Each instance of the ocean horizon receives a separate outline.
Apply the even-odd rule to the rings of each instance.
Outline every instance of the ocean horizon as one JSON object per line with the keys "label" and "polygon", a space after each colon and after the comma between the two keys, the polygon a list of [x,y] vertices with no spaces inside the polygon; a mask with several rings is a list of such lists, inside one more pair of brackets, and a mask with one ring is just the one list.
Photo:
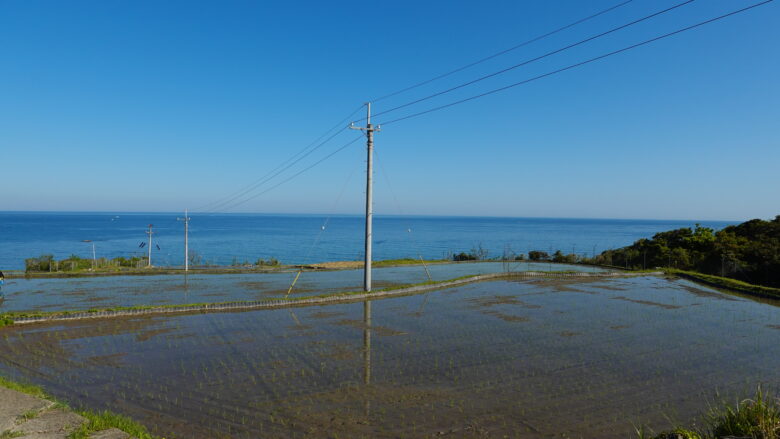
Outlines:
{"label": "ocean horizon", "polygon": [[[378,260],[406,258],[447,259],[454,253],[467,252],[481,247],[491,257],[525,254],[532,250],[553,251],[589,256],[607,249],[621,247],[663,231],[700,224],[718,230],[737,221],[506,217],[476,216],[374,215],[374,258]],[[94,242],[96,257],[146,256],[148,239],[148,225],[153,224],[153,264],[161,266],[183,266],[184,241],[183,212],[0,212],[0,269],[17,270],[24,268],[24,259],[49,254],[60,260],[73,254],[90,259]],[[201,262],[216,265],[252,263],[259,259],[275,258],[286,264],[300,264],[363,259],[364,218],[358,214],[305,214],[253,213],[206,214],[190,213],[189,248]]]}

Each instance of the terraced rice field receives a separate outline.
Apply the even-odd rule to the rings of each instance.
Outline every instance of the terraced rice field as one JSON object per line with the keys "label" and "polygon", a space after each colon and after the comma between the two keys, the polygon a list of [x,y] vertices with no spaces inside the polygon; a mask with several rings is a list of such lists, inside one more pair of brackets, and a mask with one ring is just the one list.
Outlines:
{"label": "terraced rice field", "polygon": [[688,422],[700,411],[707,398],[750,394],[759,383],[772,388],[780,381],[780,342],[780,309],[773,304],[734,297],[684,281],[649,276],[622,279],[491,281],[412,296],[366,302],[290,309],[101,320],[0,328],[0,374],[39,384],[60,398],[96,409],[107,408],[131,416],[162,436],[183,438],[330,437],[579,437],[626,438],[641,424],[664,429],[673,421]]}
{"label": "terraced rice field", "polygon": [[[6,299],[0,306],[0,311],[38,311],[81,310],[122,306],[153,305],[164,305],[261,300],[285,295],[297,273],[296,271],[274,273],[232,274],[192,274],[186,277],[177,275],[89,277],[67,279],[18,279],[8,280],[4,288]],[[605,271],[594,267],[572,265],[523,262],[468,262],[464,263],[434,264],[427,267],[432,279],[440,281],[463,276],[511,271],[550,270],[565,270],[591,272]],[[341,270],[303,272],[290,296],[296,296],[362,290],[363,270]],[[373,270],[375,288],[380,288],[424,282],[428,280],[425,268],[421,265],[377,268]]]}

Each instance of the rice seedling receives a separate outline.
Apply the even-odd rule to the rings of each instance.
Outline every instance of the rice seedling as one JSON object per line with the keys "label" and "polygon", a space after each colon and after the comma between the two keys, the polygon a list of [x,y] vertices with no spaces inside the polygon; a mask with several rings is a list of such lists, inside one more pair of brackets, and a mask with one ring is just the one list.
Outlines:
{"label": "rice seedling", "polygon": [[[84,389],[82,400],[109,402],[115,394],[137,406],[154,407],[157,412],[198,427],[244,436],[304,435],[322,417],[321,429],[334,418],[346,421],[364,418],[363,398],[371,401],[371,423],[389,436],[402,436],[459,423],[461,419],[473,419],[510,437],[515,431],[531,431],[514,418],[529,420],[538,431],[611,437],[603,432],[631,431],[627,420],[636,414],[668,412],[671,395],[704,386],[733,383],[737,372],[724,372],[719,355],[738,360],[739,375],[746,380],[774,378],[758,365],[780,350],[768,341],[737,340],[725,349],[719,334],[751,331],[765,336],[775,330],[748,322],[712,317],[714,311],[730,317],[735,312],[765,320],[776,318],[741,302],[718,309],[719,299],[695,297],[679,288],[649,289],[650,280],[621,281],[621,292],[589,286],[599,295],[555,291],[542,283],[496,282],[449,290],[447,295],[432,295],[423,317],[410,316],[402,304],[416,305],[419,298],[400,298],[375,303],[373,325],[407,333],[399,338],[377,329],[372,334],[371,385],[363,384],[362,325],[337,325],[343,319],[360,322],[361,304],[326,307],[339,316],[320,320],[303,311],[299,315],[302,324],[311,326],[317,333],[302,333],[290,324],[289,312],[265,311],[246,313],[179,316],[153,319],[156,325],[148,328],[130,320],[12,330],[14,335],[0,339],[0,369],[14,370],[11,360],[47,376],[56,391],[67,392],[66,379]],[[540,306],[523,310],[533,317],[523,329],[464,306],[470,298],[522,295],[524,303]],[[686,318],[669,318],[667,309],[609,298],[618,294],[634,299],[679,305]],[[346,437],[368,437],[359,421],[338,427],[337,433]],[[125,351],[119,366],[84,361]],[[134,337],[138,330],[171,330],[140,341]],[[555,335],[564,330],[583,333],[575,341]],[[702,300],[713,306],[705,313],[687,303]],[[278,406],[273,422],[251,413],[267,413]],[[631,321],[631,330],[611,331],[609,327]],[[207,428],[200,419],[206,415],[213,421]],[[130,410],[130,415],[144,417],[143,412]],[[332,356],[337,351],[357,354]],[[514,304],[495,304],[496,309]]]}

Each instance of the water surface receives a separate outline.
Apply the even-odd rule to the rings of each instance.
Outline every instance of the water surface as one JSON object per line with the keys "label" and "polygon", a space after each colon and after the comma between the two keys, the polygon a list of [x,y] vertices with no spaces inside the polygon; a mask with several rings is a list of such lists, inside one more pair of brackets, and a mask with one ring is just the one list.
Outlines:
{"label": "water surface", "polygon": [[[15,279],[7,281],[3,291],[7,299],[0,304],[0,311],[36,311],[81,310],[122,306],[184,304],[193,303],[213,303],[231,301],[253,301],[285,296],[297,273],[292,271],[273,273],[225,274],[158,275],[154,276],[114,276],[71,278],[31,279]],[[600,268],[574,265],[520,262],[469,262],[459,263],[417,265],[377,268],[373,269],[373,285],[375,289],[427,281],[429,272],[432,280],[440,281],[468,275],[513,271],[546,270],[563,270],[593,272],[603,272]],[[302,272],[291,293],[291,297],[306,295],[363,290],[363,270],[340,270],[336,271]]]}
{"label": "water surface", "polygon": [[289,309],[99,320],[0,329],[0,373],[40,384],[55,395],[78,405],[111,409],[132,416],[166,437],[198,438],[321,437],[324,432],[337,437],[421,437],[449,434],[455,437],[629,437],[636,424],[666,429],[670,419],[687,423],[716,392],[728,397],[750,394],[758,383],[771,387],[780,382],[779,307],[727,295],[683,281],[670,281],[656,276],[625,279],[504,281],[484,282],[420,295],[357,303]]}
{"label": "water surface", "polygon": [[[374,259],[418,258],[448,259],[450,255],[482,246],[490,257],[540,250],[551,253],[556,250],[582,255],[627,245],[640,238],[650,238],[654,233],[684,227],[693,227],[697,221],[622,220],[529,218],[439,217],[409,217],[376,215],[374,223]],[[88,239],[95,243],[97,257],[146,256],[148,248],[138,248],[145,239],[148,224],[154,224],[155,237],[152,258],[156,265],[178,266],[183,264],[183,223],[176,220],[183,214],[113,213],[60,213],[0,212],[0,269],[24,269],[24,259],[52,253],[58,260],[75,254],[85,258],[92,258],[92,244],[81,242]],[[199,255],[200,262],[225,265],[275,257],[286,264],[306,264],[316,262],[363,259],[363,217],[355,215],[262,215],[258,214],[208,215],[190,214],[190,249]],[[699,221],[704,225],[718,229],[727,226],[728,222]]]}

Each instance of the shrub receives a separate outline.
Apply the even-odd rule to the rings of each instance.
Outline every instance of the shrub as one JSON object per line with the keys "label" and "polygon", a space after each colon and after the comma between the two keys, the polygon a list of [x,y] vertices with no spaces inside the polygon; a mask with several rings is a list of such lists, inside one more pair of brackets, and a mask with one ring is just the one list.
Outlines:
{"label": "shrub", "polygon": [[271,257],[270,259],[264,260],[263,258],[259,258],[254,265],[259,266],[276,266],[280,265],[280,261],[275,258]]}
{"label": "shrub", "polygon": [[528,256],[530,260],[534,261],[545,260],[549,260],[550,257],[548,253],[543,251],[533,250],[528,253]]}
{"label": "shrub", "polygon": [[453,261],[469,261],[476,260],[479,258],[475,255],[470,253],[461,252],[461,253],[453,255]]}

